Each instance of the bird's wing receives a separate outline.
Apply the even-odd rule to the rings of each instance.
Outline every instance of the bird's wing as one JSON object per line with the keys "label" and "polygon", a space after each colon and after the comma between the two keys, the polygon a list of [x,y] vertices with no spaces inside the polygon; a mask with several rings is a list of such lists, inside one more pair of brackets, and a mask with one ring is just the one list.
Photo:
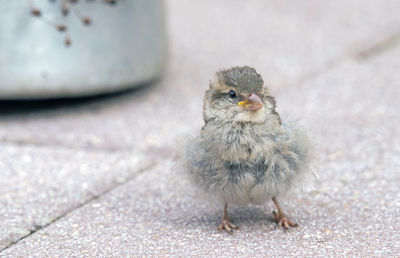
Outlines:
{"label": "bird's wing", "polygon": [[264,103],[270,103],[271,107],[271,111],[270,114],[276,118],[278,120],[279,124],[282,124],[281,118],[280,117],[276,110],[276,101],[274,97],[270,95],[266,94],[264,98],[263,97]]}

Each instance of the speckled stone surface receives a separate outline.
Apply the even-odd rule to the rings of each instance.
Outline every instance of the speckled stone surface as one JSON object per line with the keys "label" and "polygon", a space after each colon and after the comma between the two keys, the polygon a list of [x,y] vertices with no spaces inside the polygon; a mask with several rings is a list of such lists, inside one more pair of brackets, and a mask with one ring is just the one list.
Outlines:
{"label": "speckled stone surface", "polygon": [[[24,112],[9,110],[0,117],[0,138],[3,146],[0,173],[21,178],[30,165],[26,165],[24,155],[35,155],[36,172],[29,178],[25,194],[19,180],[0,181],[6,195],[17,188],[19,206],[34,207],[37,213],[55,220],[1,252],[3,257],[28,256],[174,256],[236,256],[275,257],[318,256],[397,257],[400,249],[400,138],[400,101],[400,47],[397,33],[397,18],[390,16],[397,2],[347,2],[341,7],[326,3],[306,2],[319,8],[316,14],[308,16],[311,7],[298,8],[285,1],[270,10],[259,2],[260,7],[254,11],[262,20],[281,16],[282,26],[274,34],[277,39],[303,32],[296,45],[306,41],[307,55],[299,47],[292,50],[298,55],[305,55],[304,59],[285,56],[285,51],[267,45],[263,51],[269,51],[275,62],[279,57],[290,67],[300,67],[302,72],[294,76],[285,72],[274,74],[275,68],[268,69],[271,61],[257,56],[260,44],[253,37],[260,35],[246,29],[256,18],[241,4],[223,5],[206,1],[191,6],[180,1],[169,1],[171,42],[171,64],[164,79],[156,85],[112,98],[52,109]],[[316,148],[313,169],[316,177],[300,192],[282,204],[287,212],[301,226],[286,232],[275,228],[271,213],[273,206],[230,207],[230,216],[242,228],[232,236],[215,230],[222,216],[222,207],[197,198],[192,188],[182,176],[182,168],[173,161],[181,139],[197,133],[202,124],[201,109],[203,93],[212,72],[221,65],[230,65],[232,62],[247,62],[254,65],[265,78],[274,82],[270,87],[278,102],[278,109],[284,120],[295,120],[313,136]],[[130,152],[156,161],[156,165],[117,184],[109,184],[111,190],[92,200],[81,190],[70,197],[72,201],[62,216],[50,212],[59,208],[62,198],[44,201],[40,196],[46,196],[52,188],[41,187],[37,182],[55,175],[59,167],[65,166],[77,178],[61,177],[46,184],[64,189],[81,189],[82,182],[88,181],[91,189],[100,195],[104,188],[99,186],[114,181],[102,168],[96,177],[93,169],[120,159],[124,161],[112,171],[128,169]],[[14,236],[14,240],[32,230],[29,213],[10,208],[0,215],[18,222],[17,227],[22,233]],[[308,41],[312,35],[319,38],[328,51],[320,51]],[[284,21],[291,20],[309,25],[288,31]],[[80,175],[80,166],[90,164],[91,176]],[[251,40],[241,41],[233,28],[248,34]],[[238,40],[227,43],[222,40],[229,31]],[[230,9],[240,23],[223,12],[224,7]],[[191,17],[192,25],[177,22],[183,17]],[[235,57],[232,53],[239,46],[247,47]],[[198,14],[206,10],[212,14],[208,20]],[[215,56],[225,46],[228,52]],[[341,60],[331,65],[326,65],[336,58]],[[81,150],[83,161],[75,156]],[[211,39],[201,39],[202,35],[211,35]],[[98,152],[102,153],[98,158],[91,157]],[[65,158],[52,158],[55,153]],[[307,75],[310,68],[316,72]],[[231,27],[227,19],[237,26]],[[245,60],[253,56],[254,62]],[[77,203],[74,210],[71,203]]]}
{"label": "speckled stone surface", "polygon": [[0,152],[0,249],[4,248],[33,231],[43,227],[77,207],[135,176],[143,170],[152,165],[152,160],[135,153],[109,152],[65,149],[60,148],[38,147],[26,146],[26,147],[7,145],[2,144]]}

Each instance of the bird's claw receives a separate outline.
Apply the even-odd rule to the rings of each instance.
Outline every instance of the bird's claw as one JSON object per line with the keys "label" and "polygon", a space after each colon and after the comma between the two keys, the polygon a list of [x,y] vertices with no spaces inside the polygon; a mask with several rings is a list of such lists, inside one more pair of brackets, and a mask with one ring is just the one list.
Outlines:
{"label": "bird's claw", "polygon": [[298,225],[298,224],[291,221],[282,213],[278,213],[274,211],[273,210],[273,215],[278,224],[277,228],[278,227],[279,229],[282,225],[285,229],[289,229],[291,227],[297,227]]}
{"label": "bird's claw", "polygon": [[232,223],[228,220],[224,220],[226,219],[222,220],[222,221],[218,227],[218,229],[220,232],[224,230],[230,234],[233,234],[234,231],[232,230],[238,230],[239,228],[239,227]]}

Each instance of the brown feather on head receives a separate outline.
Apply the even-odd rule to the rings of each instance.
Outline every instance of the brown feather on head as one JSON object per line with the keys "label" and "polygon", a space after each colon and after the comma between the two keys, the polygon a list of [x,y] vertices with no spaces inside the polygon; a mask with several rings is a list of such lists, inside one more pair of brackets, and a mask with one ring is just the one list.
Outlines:
{"label": "brown feather on head", "polygon": [[222,84],[236,89],[240,89],[244,93],[258,93],[262,91],[264,82],[260,74],[257,73],[255,69],[248,66],[237,66],[227,69],[220,70],[216,74],[216,79]]}
{"label": "brown feather on head", "polygon": [[255,69],[248,66],[243,66],[241,67],[237,66],[231,68],[218,71],[215,75],[214,79],[211,83],[210,86],[214,93],[212,96],[212,100],[217,101],[221,99],[221,97],[227,96],[230,98],[230,102],[240,107],[242,111],[257,111],[263,107],[262,95],[265,92],[263,87],[264,83],[261,75],[257,73]]}

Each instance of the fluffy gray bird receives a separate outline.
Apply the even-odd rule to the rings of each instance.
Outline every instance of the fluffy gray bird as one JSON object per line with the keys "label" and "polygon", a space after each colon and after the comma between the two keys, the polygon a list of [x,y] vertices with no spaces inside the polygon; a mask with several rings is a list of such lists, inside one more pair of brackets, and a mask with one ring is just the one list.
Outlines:
{"label": "fluffy gray bird", "polygon": [[262,78],[252,67],[244,66],[218,71],[210,83],[210,87],[206,92],[204,100],[203,113],[205,123],[200,135],[187,146],[185,154],[186,168],[193,182],[203,190],[219,200],[224,206],[224,214],[222,222],[218,227],[220,231],[225,230],[230,233],[239,228],[229,220],[227,209],[229,203],[241,205],[251,203],[260,205],[272,199],[277,208],[277,212],[272,212],[279,226],[296,228],[297,224],[289,220],[281,209],[277,199],[288,192],[293,186],[297,185],[308,170],[309,145],[306,136],[292,125],[282,123],[280,117],[275,109],[275,101],[264,85]]}

